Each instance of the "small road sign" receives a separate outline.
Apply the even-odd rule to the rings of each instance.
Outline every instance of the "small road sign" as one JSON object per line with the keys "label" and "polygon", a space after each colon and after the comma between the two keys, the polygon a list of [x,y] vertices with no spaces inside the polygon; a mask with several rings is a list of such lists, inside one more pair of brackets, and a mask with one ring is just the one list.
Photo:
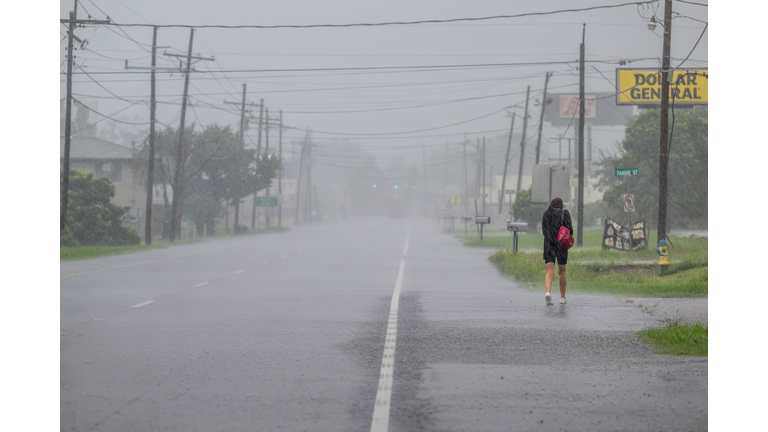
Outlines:
{"label": "small road sign", "polygon": [[461,200],[459,197],[455,196],[450,200],[451,204],[455,205],[460,204]]}
{"label": "small road sign", "polygon": [[517,192],[513,189],[511,190],[505,190],[505,194],[510,195],[514,194]]}
{"label": "small road sign", "polygon": [[481,197],[485,198],[489,196],[489,194],[482,194]]}
{"label": "small road sign", "polygon": [[635,210],[635,203],[634,198],[632,194],[623,194],[622,197],[623,205],[625,213],[626,212],[634,212]]}
{"label": "small road sign", "polygon": [[616,168],[615,171],[615,175],[616,177],[637,176],[639,175],[639,169],[637,168]]}
{"label": "small road sign", "polygon": [[278,197],[254,197],[254,207],[278,207]]}

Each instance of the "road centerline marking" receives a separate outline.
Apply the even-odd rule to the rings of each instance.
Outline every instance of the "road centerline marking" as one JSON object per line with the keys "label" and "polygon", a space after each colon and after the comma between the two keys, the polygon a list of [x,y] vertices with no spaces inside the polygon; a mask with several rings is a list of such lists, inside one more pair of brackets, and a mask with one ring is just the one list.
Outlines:
{"label": "road centerline marking", "polygon": [[209,284],[209,282],[205,282],[201,283],[193,286],[195,287],[199,287]]}
{"label": "road centerline marking", "polygon": [[237,274],[245,272],[243,271],[245,270],[242,270],[234,272],[234,274]]}
{"label": "road centerline marking", "polygon": [[[405,260],[401,260],[399,271],[392,297],[390,311],[387,326],[387,331],[382,359],[377,393],[375,399],[375,403],[370,432],[387,432],[389,420],[395,360],[397,329],[397,318],[399,306],[399,302],[404,270]],[[406,239],[406,250],[408,241]]]}
{"label": "road centerline marking", "polygon": [[130,307],[132,308],[138,308],[155,302],[154,300],[150,300],[148,301],[147,301],[137,304],[133,306]]}

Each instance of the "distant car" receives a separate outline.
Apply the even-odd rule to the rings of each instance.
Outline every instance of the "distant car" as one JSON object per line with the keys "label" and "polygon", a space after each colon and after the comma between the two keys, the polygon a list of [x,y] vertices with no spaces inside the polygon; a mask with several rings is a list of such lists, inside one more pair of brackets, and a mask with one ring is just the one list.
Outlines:
{"label": "distant car", "polygon": [[390,214],[390,217],[393,218],[401,218],[402,216],[400,210],[392,210]]}

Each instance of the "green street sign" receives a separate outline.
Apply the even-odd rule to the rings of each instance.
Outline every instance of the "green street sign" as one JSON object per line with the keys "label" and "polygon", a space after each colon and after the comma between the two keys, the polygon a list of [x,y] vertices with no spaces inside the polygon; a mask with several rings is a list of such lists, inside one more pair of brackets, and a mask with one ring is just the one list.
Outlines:
{"label": "green street sign", "polygon": [[505,190],[505,194],[510,195],[514,194],[517,192],[514,190]]}
{"label": "green street sign", "polygon": [[254,197],[254,207],[278,207],[278,197]]}
{"label": "green street sign", "polygon": [[634,176],[638,176],[639,174],[639,169],[637,168],[617,168],[619,169],[615,169],[615,176],[617,177]]}
{"label": "green street sign", "polygon": [[487,194],[483,194],[480,196],[484,198],[490,196]]}

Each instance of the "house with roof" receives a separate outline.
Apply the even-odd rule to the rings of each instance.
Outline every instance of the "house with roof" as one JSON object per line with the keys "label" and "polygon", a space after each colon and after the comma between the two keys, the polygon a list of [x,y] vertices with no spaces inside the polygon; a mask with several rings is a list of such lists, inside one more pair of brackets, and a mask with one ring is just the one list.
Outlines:
{"label": "house with roof", "polygon": [[[131,208],[128,214],[131,218],[126,218],[125,224],[136,228],[136,232],[143,240],[145,232],[146,179],[138,178],[135,164],[134,149],[91,136],[73,136],[70,141],[70,168],[93,173],[96,178],[106,177],[112,181],[115,187],[115,195],[111,201],[118,206]],[[158,215],[162,215],[163,211],[162,200],[155,197],[153,201],[153,220]],[[64,137],[60,138],[60,166],[63,170],[64,150]],[[162,224],[153,224],[153,238],[161,236],[161,227],[155,227]]]}

